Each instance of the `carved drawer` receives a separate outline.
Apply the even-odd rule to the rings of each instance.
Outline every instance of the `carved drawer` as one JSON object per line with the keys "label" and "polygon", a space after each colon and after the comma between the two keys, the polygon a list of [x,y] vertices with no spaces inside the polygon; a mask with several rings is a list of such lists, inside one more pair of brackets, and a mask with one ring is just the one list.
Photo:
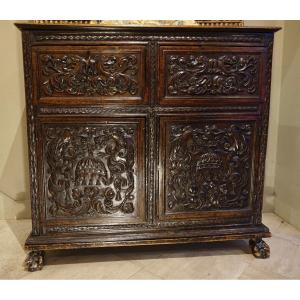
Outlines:
{"label": "carved drawer", "polygon": [[126,105],[141,104],[146,104],[148,100],[148,91],[145,68],[147,59],[146,46],[142,45],[109,45],[104,46],[45,46],[33,47],[34,89],[34,103],[49,104],[120,104]]}
{"label": "carved drawer", "polygon": [[264,48],[260,47],[226,47],[190,46],[161,46],[159,53],[160,68],[159,75],[159,103],[163,105],[171,105],[178,106],[208,104],[232,102],[236,103],[255,102],[262,100],[265,96],[263,67],[264,63]]}
{"label": "carved drawer", "polygon": [[38,125],[38,131],[40,146],[40,154],[43,159],[38,162],[40,206],[42,223],[45,228],[53,226],[64,226],[72,224],[107,224],[112,225],[122,223],[145,223],[145,157],[144,140],[145,122],[144,118],[89,118],[70,118],[66,120],[60,117],[40,118]]}
{"label": "carved drawer", "polygon": [[253,116],[236,116],[231,119],[227,116],[216,116],[212,117],[195,115],[185,116],[160,116],[159,184],[159,220],[184,220],[188,222],[194,220],[224,224],[233,220],[237,222],[249,222],[253,211],[254,188],[255,172],[257,164],[256,158],[257,128],[257,119]]}

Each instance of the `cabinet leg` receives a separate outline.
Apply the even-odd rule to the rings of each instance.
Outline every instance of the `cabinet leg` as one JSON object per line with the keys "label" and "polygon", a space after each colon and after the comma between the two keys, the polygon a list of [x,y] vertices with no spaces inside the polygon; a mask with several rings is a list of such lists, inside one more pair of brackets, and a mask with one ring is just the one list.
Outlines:
{"label": "cabinet leg", "polygon": [[38,251],[34,250],[29,253],[25,260],[25,264],[28,271],[32,272],[40,270],[43,268],[44,262],[45,252],[43,251]]}
{"label": "cabinet leg", "polygon": [[269,258],[270,254],[270,248],[266,242],[265,242],[260,238],[256,239],[250,239],[249,243],[251,250],[253,254],[256,258],[263,258],[261,259]]}

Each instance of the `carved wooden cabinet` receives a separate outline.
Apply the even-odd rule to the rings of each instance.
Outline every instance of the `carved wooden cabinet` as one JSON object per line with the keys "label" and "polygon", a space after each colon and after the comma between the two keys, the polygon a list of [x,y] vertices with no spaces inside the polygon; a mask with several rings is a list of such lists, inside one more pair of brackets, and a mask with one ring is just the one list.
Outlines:
{"label": "carved wooden cabinet", "polygon": [[115,27],[17,24],[22,31],[27,112],[32,214],[32,232],[26,242],[26,249],[31,250],[27,262],[30,271],[42,268],[45,250],[79,248],[166,244],[243,239],[249,239],[254,256],[265,258],[269,256],[269,248],[262,238],[270,236],[269,229],[262,224],[261,218],[268,123],[273,39],[276,28],[222,28],[176,27]]}

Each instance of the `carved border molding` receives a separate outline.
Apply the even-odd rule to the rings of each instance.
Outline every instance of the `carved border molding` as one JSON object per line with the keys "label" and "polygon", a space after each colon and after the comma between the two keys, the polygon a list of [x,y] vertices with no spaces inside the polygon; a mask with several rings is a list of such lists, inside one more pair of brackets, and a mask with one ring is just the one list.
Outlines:
{"label": "carved border molding", "polygon": [[214,112],[223,111],[236,112],[258,111],[259,105],[248,106],[244,106],[221,106],[215,107],[211,106],[193,107],[145,107],[83,107],[40,107],[38,112],[42,114],[84,114],[82,115],[91,114],[105,114],[130,113],[150,113],[157,112],[161,113],[180,112]]}
{"label": "carved border molding", "polygon": [[131,20],[35,20],[31,21],[33,24],[56,25],[101,25],[99,26],[106,25],[134,25],[132,24],[143,26],[147,25],[164,26],[170,26],[179,25],[177,26],[196,24],[203,27],[240,27],[244,26],[244,21],[240,20],[193,20],[195,21],[189,20]]}
{"label": "carved border molding", "polygon": [[127,33],[114,35],[107,32],[102,32],[98,34],[97,33],[89,34],[71,34],[67,33],[57,34],[40,34],[35,36],[35,41],[101,41],[118,40],[151,41],[155,40],[158,41],[185,41],[183,40],[191,41],[214,42],[256,42],[261,43],[265,40],[263,36],[244,35],[237,35],[220,36],[192,35],[182,35],[178,34],[168,35],[150,35],[137,34],[131,35]]}
{"label": "carved border molding", "polygon": [[157,62],[157,42],[151,40],[150,45],[150,63],[151,67],[150,78],[150,107],[148,107],[149,125],[147,129],[149,134],[148,139],[146,139],[150,141],[148,150],[149,152],[147,164],[148,168],[148,183],[149,185],[147,190],[148,192],[148,199],[149,203],[148,210],[148,219],[150,223],[153,223],[154,217],[154,209],[155,202],[154,204],[155,198],[154,196],[155,192],[155,154],[154,156],[155,149],[155,145],[156,135],[155,137],[156,127],[155,118],[153,106],[155,105],[156,93],[156,84]]}
{"label": "carved border molding", "polygon": [[84,107],[52,107],[48,106],[50,107],[40,107],[39,109],[39,113],[46,114],[95,114],[124,113],[147,113],[149,108],[145,107],[92,107],[88,107],[90,106]]}
{"label": "carved border molding", "polygon": [[193,221],[194,220],[184,221],[164,221],[155,223],[133,224],[104,225],[76,226],[58,226],[48,227],[47,230],[48,233],[66,233],[87,232],[103,230],[118,230],[127,229],[132,230],[137,229],[135,230],[142,229],[151,229],[155,230],[157,227],[162,228],[167,228],[176,226],[176,228],[181,227],[191,227],[196,226],[203,227],[211,225],[223,226],[222,227],[228,223],[229,226],[236,222],[242,223],[251,225],[248,218],[236,218],[232,219],[228,219],[226,224],[223,219],[220,223],[220,219],[201,220],[197,220]]}
{"label": "carved border molding", "polygon": [[204,27],[240,27],[244,26],[244,21],[242,20],[195,20],[195,21],[199,26]]}

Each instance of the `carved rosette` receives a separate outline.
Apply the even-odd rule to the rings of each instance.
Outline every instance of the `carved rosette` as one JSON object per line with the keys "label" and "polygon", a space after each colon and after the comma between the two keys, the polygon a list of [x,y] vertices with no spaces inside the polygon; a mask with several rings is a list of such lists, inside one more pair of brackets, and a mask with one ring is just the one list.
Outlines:
{"label": "carved rosette", "polygon": [[98,96],[139,96],[138,81],[138,58],[136,54],[82,54],[40,54],[39,59],[40,71],[41,75],[40,82],[40,87],[41,97],[70,96],[81,96],[85,97]]}
{"label": "carved rosette", "polygon": [[245,95],[250,96],[257,95],[258,91],[258,82],[259,60],[256,55],[230,55],[194,54],[192,55],[167,55],[167,96],[206,96],[221,95],[225,96],[240,95]]}
{"label": "carved rosette", "polygon": [[166,209],[170,212],[237,209],[248,207],[250,201],[251,163],[251,159],[253,132],[253,123],[242,123],[227,124],[222,122],[214,124],[209,123],[203,124],[171,125],[169,131],[167,171],[167,202]]}
{"label": "carved rosette", "polygon": [[75,126],[58,126],[48,125],[45,130],[45,145],[47,193],[47,218],[72,217],[90,217],[111,214],[133,214],[135,210],[135,147],[136,125],[119,125]]}

